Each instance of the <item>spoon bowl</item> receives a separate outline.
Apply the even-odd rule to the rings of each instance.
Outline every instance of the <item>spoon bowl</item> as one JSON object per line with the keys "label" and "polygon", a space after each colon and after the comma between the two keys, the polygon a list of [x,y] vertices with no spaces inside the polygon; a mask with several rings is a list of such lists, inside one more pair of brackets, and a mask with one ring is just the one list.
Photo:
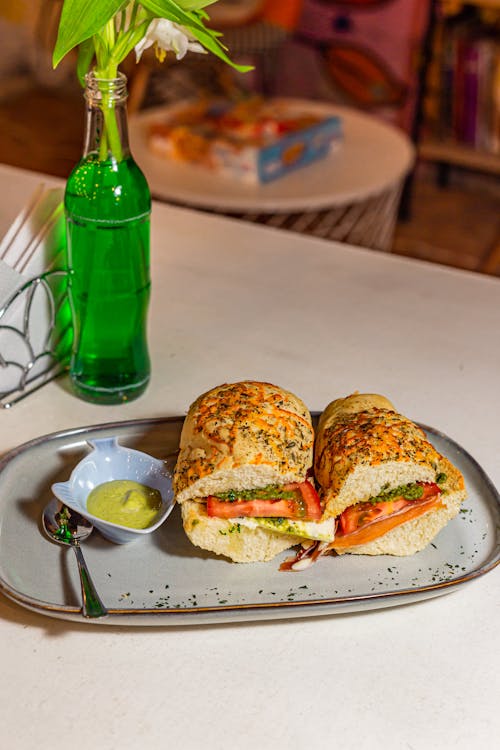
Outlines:
{"label": "spoon bowl", "polygon": [[104,616],[108,614],[107,610],[96,591],[89,572],[79,542],[86,540],[93,530],[92,523],[74,510],[69,508],[54,497],[44,509],[42,516],[42,525],[48,537],[55,542],[73,548],[77,559],[81,585],[82,599],[82,612],[84,617],[95,618]]}
{"label": "spoon bowl", "polygon": [[61,543],[70,545],[72,541],[77,542],[85,541],[93,530],[93,524],[86,518],[70,509],[54,497],[50,503],[45,507],[42,518],[43,525],[46,532],[50,537]]}

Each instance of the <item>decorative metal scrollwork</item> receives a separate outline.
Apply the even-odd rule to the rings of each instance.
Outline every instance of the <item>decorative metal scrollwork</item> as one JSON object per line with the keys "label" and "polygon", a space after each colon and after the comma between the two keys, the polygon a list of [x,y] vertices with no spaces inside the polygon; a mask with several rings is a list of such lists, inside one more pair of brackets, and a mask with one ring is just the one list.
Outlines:
{"label": "decorative metal scrollwork", "polygon": [[29,394],[65,371],[68,365],[72,339],[71,315],[67,293],[67,271],[61,269],[48,271],[29,280],[13,293],[0,310],[0,407],[8,408]]}

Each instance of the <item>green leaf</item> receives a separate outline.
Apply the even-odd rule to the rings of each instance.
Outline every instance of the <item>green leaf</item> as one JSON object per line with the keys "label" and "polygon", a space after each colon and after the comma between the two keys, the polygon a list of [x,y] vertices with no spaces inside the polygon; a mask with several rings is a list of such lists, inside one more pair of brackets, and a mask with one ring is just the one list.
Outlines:
{"label": "green leaf", "polygon": [[94,48],[94,43],[91,37],[81,43],[78,48],[77,69],[77,75],[81,85],[85,87],[85,76],[89,71],[95,51]]}
{"label": "green leaf", "polygon": [[[174,0],[141,0],[141,5],[151,13],[156,18],[165,18],[178,24],[192,28],[195,27],[203,30],[204,26],[196,17],[194,10],[185,10],[181,5],[182,0],[178,2],[174,2]],[[194,3],[196,0],[186,0],[185,4]]]}
{"label": "green leaf", "polygon": [[[173,0],[179,7],[185,11],[195,11],[213,4],[219,0]],[[164,4],[166,7],[171,5],[172,3],[166,0]],[[158,4],[162,4],[162,0],[158,0]],[[164,15],[162,17],[168,17],[168,15]],[[166,12],[168,13],[168,9]]]}
{"label": "green leaf", "polygon": [[53,54],[53,64],[55,68],[69,51],[88,39],[101,30],[115,14],[128,4],[129,0],[95,0],[91,3],[86,0],[64,0],[59,25],[58,35]]}

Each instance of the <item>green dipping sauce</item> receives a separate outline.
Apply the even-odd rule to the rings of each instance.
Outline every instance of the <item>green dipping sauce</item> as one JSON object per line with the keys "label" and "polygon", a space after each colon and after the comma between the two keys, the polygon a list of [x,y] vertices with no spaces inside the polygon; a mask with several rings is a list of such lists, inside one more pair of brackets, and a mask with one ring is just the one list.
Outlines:
{"label": "green dipping sauce", "polygon": [[144,529],[151,525],[155,519],[162,505],[161,495],[159,491],[147,486],[131,480],[112,480],[97,486],[91,491],[87,499],[87,510],[93,515],[106,521],[136,529]]}

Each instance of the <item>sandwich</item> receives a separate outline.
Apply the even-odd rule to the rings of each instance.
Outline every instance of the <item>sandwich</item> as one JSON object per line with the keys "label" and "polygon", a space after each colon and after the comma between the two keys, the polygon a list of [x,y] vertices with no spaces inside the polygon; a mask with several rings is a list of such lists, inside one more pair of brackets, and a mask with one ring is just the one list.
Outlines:
{"label": "sandwich", "polygon": [[270,560],[279,553],[305,540],[330,541],[336,524],[333,518],[323,520],[323,511],[318,494],[309,476],[312,470],[314,435],[310,414],[303,402],[292,393],[269,383],[245,381],[215,387],[195,400],[190,407],[181,432],[179,454],[174,473],[173,484],[176,502],[180,504],[184,529],[192,544],[237,562],[262,562]]}
{"label": "sandwich", "polygon": [[322,553],[333,550],[338,554],[391,555],[411,555],[425,548],[458,512],[466,494],[463,477],[458,469],[434,448],[421,428],[399,413],[385,397],[373,394],[355,394],[331,402],[320,417],[316,435],[314,466],[316,479],[326,518],[334,518],[336,522],[335,538],[328,544],[322,546]]}

